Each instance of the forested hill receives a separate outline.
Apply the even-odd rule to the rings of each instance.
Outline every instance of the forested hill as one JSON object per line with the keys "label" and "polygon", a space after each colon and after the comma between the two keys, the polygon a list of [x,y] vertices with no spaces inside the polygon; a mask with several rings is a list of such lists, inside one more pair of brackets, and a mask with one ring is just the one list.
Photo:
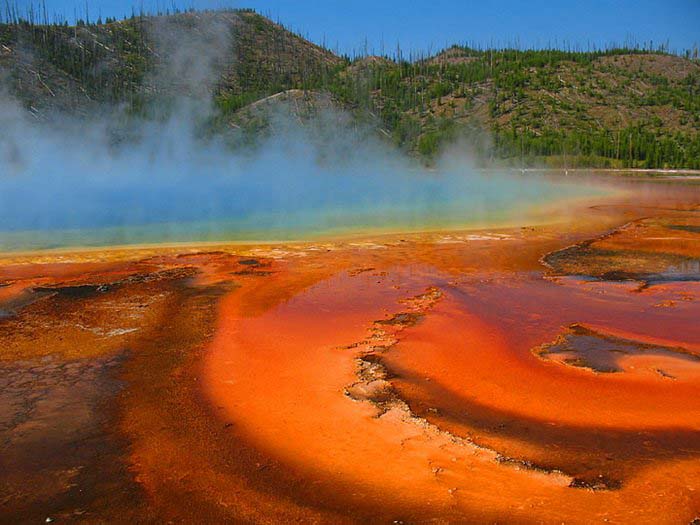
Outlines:
{"label": "forested hill", "polygon": [[[213,128],[239,128],[252,133],[264,126],[258,118],[250,119],[251,111],[272,100],[294,100],[294,107],[316,108],[321,102],[340,107],[381,130],[380,135],[408,152],[430,161],[446,144],[458,140],[496,160],[515,165],[675,168],[700,168],[700,65],[696,52],[680,56],[659,50],[617,49],[589,52],[549,50],[480,50],[454,46],[433,56],[408,60],[369,56],[353,59],[337,55],[246,9],[214,12],[194,12],[79,23],[76,27],[21,19],[8,12],[0,30],[0,82],[39,118],[57,109],[87,115],[117,104],[129,113],[148,116],[158,101],[199,91],[212,95],[217,113],[211,124]],[[182,55],[188,45],[193,56]]]}

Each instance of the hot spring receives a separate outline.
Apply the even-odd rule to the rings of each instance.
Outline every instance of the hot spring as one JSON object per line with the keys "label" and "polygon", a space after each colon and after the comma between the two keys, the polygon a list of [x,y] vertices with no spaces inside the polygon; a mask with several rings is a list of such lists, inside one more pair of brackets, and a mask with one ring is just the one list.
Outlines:
{"label": "hot spring", "polygon": [[543,206],[602,192],[589,184],[496,170],[476,170],[471,158],[458,152],[444,155],[430,170],[375,139],[340,128],[319,135],[318,127],[287,123],[284,132],[271,135],[251,149],[233,150],[218,139],[196,139],[191,118],[171,118],[164,122],[141,122],[128,140],[116,141],[108,124],[61,120],[59,125],[31,123],[22,111],[3,109],[6,133],[0,139],[0,250],[5,251],[147,243],[297,240],[370,232],[407,231],[461,228],[528,221],[530,213]]}

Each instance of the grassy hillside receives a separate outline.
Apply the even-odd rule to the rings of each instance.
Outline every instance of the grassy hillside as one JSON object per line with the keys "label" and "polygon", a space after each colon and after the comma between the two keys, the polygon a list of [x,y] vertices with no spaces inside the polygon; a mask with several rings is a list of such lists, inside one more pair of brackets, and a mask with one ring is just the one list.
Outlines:
{"label": "grassy hillside", "polygon": [[493,138],[490,148],[493,155],[525,162],[546,157],[558,163],[610,166],[699,166],[700,152],[698,137],[700,130],[700,64],[678,56],[629,50],[613,50],[591,53],[576,53],[557,51],[481,51],[453,47],[425,61],[396,63],[384,60],[364,60],[352,65],[340,75],[333,89],[344,99],[372,108],[393,132],[396,141],[426,155],[432,155],[444,140],[472,128],[488,130]]}
{"label": "grassy hillside", "polygon": [[55,108],[83,111],[93,108],[95,102],[128,102],[137,109],[148,98],[187,93],[203,75],[192,70],[202,66],[201,60],[214,60],[213,68],[215,75],[212,87],[222,111],[232,112],[246,104],[275,92],[295,87],[303,88],[317,85],[334,72],[344,61],[330,52],[315,45],[249,10],[214,12],[190,12],[167,16],[136,16],[120,21],[90,24],[81,23],[73,27],[57,24],[35,24],[25,21],[0,25],[0,67],[12,91],[28,106],[36,108]]}
{"label": "grassy hillside", "polygon": [[[305,111],[319,100],[341,106],[360,118],[373,122],[388,139],[408,152],[430,160],[448,143],[460,139],[487,156],[516,165],[544,164],[574,166],[700,168],[700,64],[696,59],[650,50],[619,49],[591,52],[569,52],[554,50],[479,50],[455,46],[436,55],[410,61],[368,56],[350,60],[313,44],[252,11],[238,10],[133,18],[71,27],[18,21],[0,25],[0,68],[14,93],[36,114],[54,108],[84,113],[98,110],[104,102],[125,103],[130,112],[147,113],[153,102],[190,92],[210,81],[219,124],[241,125],[271,101],[302,101]],[[172,75],[172,63],[189,39],[214,50],[213,77],[184,83],[199,60],[178,65],[183,71]],[[258,117],[252,130],[265,126]]]}

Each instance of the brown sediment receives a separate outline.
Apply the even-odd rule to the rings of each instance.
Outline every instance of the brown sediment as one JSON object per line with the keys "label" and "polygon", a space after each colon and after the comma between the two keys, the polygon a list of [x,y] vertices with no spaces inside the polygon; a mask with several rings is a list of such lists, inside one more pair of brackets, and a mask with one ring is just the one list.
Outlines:
{"label": "brown sediment", "polygon": [[[131,522],[339,523],[426,522],[588,523],[592,522],[689,523],[700,514],[700,378],[695,360],[700,350],[700,286],[693,267],[669,272],[670,265],[698,259],[697,222],[687,203],[678,211],[643,209],[639,206],[595,209],[556,225],[464,232],[438,232],[280,245],[146,248],[52,254],[6,256],[0,274],[0,441],[0,521]],[[612,277],[624,269],[634,281],[649,279],[651,288]]]}
{"label": "brown sediment", "polygon": [[353,349],[356,355],[357,369],[356,373],[358,380],[345,388],[346,395],[355,400],[372,402],[379,410],[378,416],[382,415],[392,408],[406,409],[405,403],[401,401],[388,380],[391,376],[381,362],[381,354],[390,350],[398,341],[397,337],[405,327],[415,326],[442,296],[442,292],[436,287],[431,287],[423,293],[403,301],[409,310],[397,313],[388,318],[376,320],[369,330],[369,336],[364,339],[345,346],[346,349]]}
{"label": "brown sediment", "polygon": [[[18,288],[36,297],[0,321],[2,384],[0,417],[2,505],[3,521],[16,522],[128,520],[137,509],[144,509],[142,491],[129,472],[127,463],[128,441],[114,429],[120,410],[115,402],[124,386],[120,372],[134,350],[137,334],[153,321],[167,287],[166,282],[176,277],[167,273],[135,274],[115,285],[115,268],[84,266],[82,274],[79,267],[58,266],[53,274],[42,268],[37,276],[30,268],[5,268],[22,285]],[[121,268],[117,272],[119,280],[134,269]]]}
{"label": "brown sediment", "polygon": [[[605,373],[636,372],[635,361],[652,360],[656,363],[667,361],[674,367],[679,367],[685,371],[700,373],[700,355],[686,348],[665,346],[611,335],[599,332],[575,322],[552,343],[546,343],[534,349],[533,353],[543,359],[588,369],[595,372]],[[655,367],[654,371],[665,377],[677,377]]]}
{"label": "brown sediment", "polygon": [[692,229],[700,227],[700,219],[694,216],[678,215],[679,216],[645,218],[633,221],[600,236],[577,243],[564,249],[549,253],[541,261],[557,275],[576,275],[589,276],[605,280],[632,280],[641,281],[646,284],[658,282],[700,280],[700,238]]}

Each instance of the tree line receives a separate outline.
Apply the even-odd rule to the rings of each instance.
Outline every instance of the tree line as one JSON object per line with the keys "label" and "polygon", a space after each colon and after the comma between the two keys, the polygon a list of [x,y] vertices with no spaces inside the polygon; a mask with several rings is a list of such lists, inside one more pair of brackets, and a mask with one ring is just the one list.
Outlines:
{"label": "tree line", "polygon": [[[225,73],[216,89],[215,102],[223,121],[253,101],[289,88],[330,92],[336,101],[360,115],[371,115],[397,146],[429,160],[446,144],[461,136],[481,137],[478,141],[486,156],[524,165],[548,159],[559,163],[625,167],[677,167],[700,168],[700,74],[697,69],[678,80],[658,72],[619,68],[602,59],[640,55],[671,56],[666,46],[633,46],[577,51],[557,49],[482,49],[471,46],[454,46],[436,55],[411,54],[406,58],[398,46],[393,56],[340,56],[306,41],[251,10],[233,10],[241,22],[234,27],[233,72]],[[148,98],[143,81],[157,59],[148,31],[151,16],[135,12],[121,20],[96,18],[93,22],[87,15],[70,27],[64,19],[50,20],[44,5],[21,14],[15,5],[7,3],[0,17],[0,43],[10,48],[26,45],[41,59],[76,82],[95,101],[126,102],[132,113],[147,114]],[[587,109],[614,97],[636,118],[617,126],[600,125]],[[190,14],[173,7],[160,14],[184,17]],[[697,49],[683,54],[690,64],[697,64]]]}

